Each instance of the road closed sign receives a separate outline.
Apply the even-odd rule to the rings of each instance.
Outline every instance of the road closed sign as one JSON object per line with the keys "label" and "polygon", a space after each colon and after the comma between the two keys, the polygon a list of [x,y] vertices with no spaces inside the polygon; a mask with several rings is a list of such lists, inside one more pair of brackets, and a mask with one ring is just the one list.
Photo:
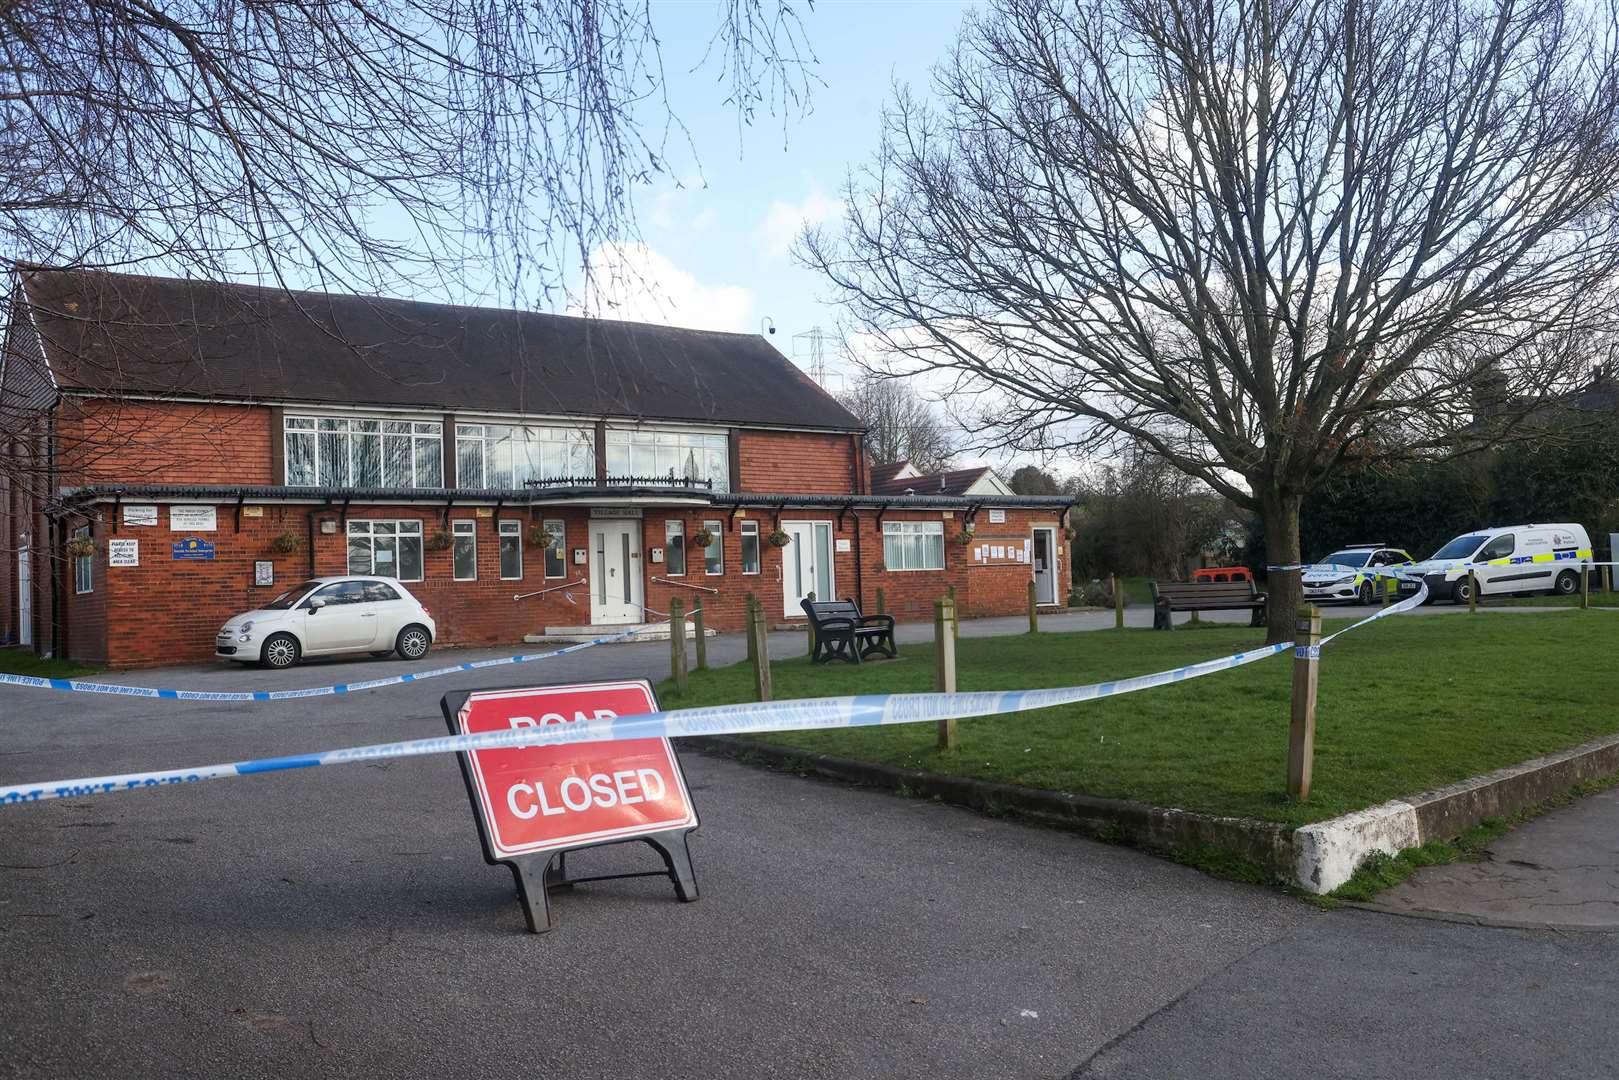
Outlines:
{"label": "road closed sign", "polygon": [[[697,817],[673,748],[666,738],[475,750],[466,755],[469,782],[491,861],[696,828]],[[656,703],[648,682],[632,681],[471,692],[455,713],[458,731],[466,734],[551,727],[656,712]]]}

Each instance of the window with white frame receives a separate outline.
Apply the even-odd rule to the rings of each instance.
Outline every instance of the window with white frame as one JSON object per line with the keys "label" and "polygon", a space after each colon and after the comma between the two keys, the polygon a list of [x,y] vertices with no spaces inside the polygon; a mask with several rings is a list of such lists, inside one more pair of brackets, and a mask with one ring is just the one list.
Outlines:
{"label": "window with white frame", "polygon": [[522,521],[506,519],[498,522],[500,577],[504,580],[517,580],[522,578]]}
{"label": "window with white frame", "polygon": [[[73,558],[73,571],[75,592],[79,594],[93,593],[93,554],[77,555]],[[90,541],[92,531],[88,525],[73,529],[72,538],[76,541]]]}
{"label": "window with white frame", "polygon": [[374,418],[287,416],[284,421],[286,483],[291,486],[435,488],[442,486],[442,423]]}
{"label": "window with white frame", "polygon": [[563,578],[566,574],[565,556],[566,552],[566,534],[564,521],[557,519],[543,521],[543,530],[552,539],[544,551],[545,578]]}
{"label": "window with white frame", "polygon": [[347,528],[349,574],[372,574],[407,581],[423,580],[423,529],[421,520],[349,520]]}
{"label": "window with white frame", "polygon": [[744,575],[755,575],[760,573],[760,542],[758,521],[745,521],[740,524],[741,570]]}
{"label": "window with white frame", "polygon": [[606,472],[609,478],[633,478],[669,481],[711,481],[715,491],[729,491],[729,462],[728,439],[725,433],[677,431],[651,428],[619,429],[609,428],[606,433]]}
{"label": "window with white frame", "polygon": [[723,523],[718,520],[706,520],[703,524],[703,529],[711,534],[710,543],[704,548],[704,559],[705,573],[710,576],[723,574]]}
{"label": "window with white frame", "polygon": [[452,556],[454,581],[475,581],[477,576],[476,533],[476,521],[468,519],[454,521],[452,525]]}
{"label": "window with white frame", "polygon": [[486,423],[456,423],[457,482],[460,487],[499,489],[522,489],[528,481],[572,478],[593,484],[595,475],[594,435],[591,430],[559,425],[513,425]]}
{"label": "window with white frame", "polygon": [[883,524],[885,566],[889,571],[940,570],[944,569],[944,541],[942,521],[888,521]]}
{"label": "window with white frame", "polygon": [[665,555],[666,571],[669,576],[683,576],[686,572],[686,554],[684,528],[684,522],[679,520],[668,520],[665,527],[666,541],[666,551]]}

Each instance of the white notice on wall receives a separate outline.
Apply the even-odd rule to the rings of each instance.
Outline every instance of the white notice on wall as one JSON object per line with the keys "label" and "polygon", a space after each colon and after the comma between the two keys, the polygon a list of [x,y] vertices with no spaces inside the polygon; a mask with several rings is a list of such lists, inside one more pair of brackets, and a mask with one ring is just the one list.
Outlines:
{"label": "white notice on wall", "polygon": [[156,526],[158,522],[158,509],[156,505],[138,504],[122,506],[122,521],[124,525],[139,526]]}
{"label": "white notice on wall", "polygon": [[139,565],[138,558],[138,540],[114,538],[108,540],[107,546],[109,567],[134,567]]}
{"label": "white notice on wall", "polygon": [[1006,520],[1006,511],[1003,509],[989,509],[989,522],[992,524],[1004,524]]}
{"label": "white notice on wall", "polygon": [[212,506],[174,505],[169,508],[169,524],[171,532],[190,532],[217,531],[216,509]]}
{"label": "white notice on wall", "polygon": [[852,540],[845,538],[837,538],[835,544],[835,550],[839,553],[847,553],[852,551]]}
{"label": "white notice on wall", "polygon": [[254,586],[270,586],[274,584],[274,562],[269,560],[262,560],[254,562]]}
{"label": "white notice on wall", "polygon": [[394,552],[384,548],[376,550],[374,554],[375,563],[379,566],[386,564],[392,564],[394,560]]}

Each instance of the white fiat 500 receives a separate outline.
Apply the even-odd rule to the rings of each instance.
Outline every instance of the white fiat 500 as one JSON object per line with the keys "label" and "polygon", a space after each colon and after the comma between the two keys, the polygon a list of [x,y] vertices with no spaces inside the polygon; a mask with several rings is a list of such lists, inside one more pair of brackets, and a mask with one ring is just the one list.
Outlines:
{"label": "white fiat 500", "polygon": [[396,579],[345,576],[313,578],[287,590],[260,608],[232,617],[216,636],[216,657],[244,662],[258,662],[269,668],[289,668],[302,657],[364,651],[379,659],[393,653],[411,661],[426,655],[436,635],[436,624],[425,607]]}

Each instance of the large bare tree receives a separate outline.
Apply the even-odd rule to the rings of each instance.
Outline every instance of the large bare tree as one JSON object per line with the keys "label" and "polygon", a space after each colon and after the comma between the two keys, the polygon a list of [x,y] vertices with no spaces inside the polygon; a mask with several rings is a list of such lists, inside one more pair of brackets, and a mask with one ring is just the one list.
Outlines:
{"label": "large bare tree", "polygon": [[[1022,450],[1086,450],[1114,440],[1139,444],[1263,518],[1273,562],[1298,563],[1300,500],[1348,459],[1460,450],[1490,440],[1573,376],[1568,350],[1543,346],[1611,321],[1619,245],[1613,205],[1619,184],[1619,71],[1611,6],[1559,0],[999,0],[969,22],[951,59],[936,71],[936,106],[899,93],[875,164],[850,180],[845,229],[807,235],[801,254],[833,282],[860,329],[878,335],[895,370],[948,369],[978,398],[978,434]],[[1288,638],[1299,595],[1296,574],[1272,579],[1271,640]]]}
{"label": "large bare tree", "polygon": [[865,446],[872,464],[890,464],[908,460],[920,473],[933,473],[947,469],[956,450],[953,427],[915,388],[904,381],[868,373],[863,375],[846,391],[838,395],[839,401],[866,425]]}

